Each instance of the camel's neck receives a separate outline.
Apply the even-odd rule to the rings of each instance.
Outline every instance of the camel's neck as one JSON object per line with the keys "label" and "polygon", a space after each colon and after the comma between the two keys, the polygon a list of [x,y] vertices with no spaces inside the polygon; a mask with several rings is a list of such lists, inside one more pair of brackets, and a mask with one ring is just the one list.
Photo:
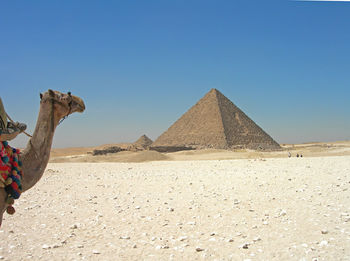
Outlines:
{"label": "camel's neck", "polygon": [[58,124],[59,119],[55,119],[54,110],[52,103],[48,101],[49,102],[41,103],[40,107],[40,111],[38,117],[37,122],[33,136],[29,141],[26,148],[23,152],[21,156],[23,167],[23,176],[22,183],[23,191],[28,190],[38,182],[42,176],[49,160],[52,143],[55,129]]}

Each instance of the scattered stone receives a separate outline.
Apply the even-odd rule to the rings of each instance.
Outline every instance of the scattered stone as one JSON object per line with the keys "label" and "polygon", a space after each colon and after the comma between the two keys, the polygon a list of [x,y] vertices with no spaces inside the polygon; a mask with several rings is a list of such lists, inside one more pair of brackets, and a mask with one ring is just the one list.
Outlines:
{"label": "scattered stone", "polygon": [[156,248],[156,250],[165,249],[169,249],[169,246],[165,245],[160,246],[162,245],[157,245]]}
{"label": "scattered stone", "polygon": [[185,236],[182,236],[178,238],[178,241],[183,241],[187,239],[189,237]]}
{"label": "scattered stone", "polygon": [[73,229],[77,229],[78,228],[80,224],[78,223],[74,224],[69,228]]}
{"label": "scattered stone", "polygon": [[254,242],[261,241],[261,240],[260,236],[258,236],[254,238],[253,239]]}
{"label": "scattered stone", "polygon": [[120,236],[120,240],[121,239],[129,240],[131,238],[128,236]]}
{"label": "scattered stone", "polygon": [[43,246],[42,244],[42,249],[49,249],[51,247],[49,245],[45,244]]}
{"label": "scattered stone", "polygon": [[287,214],[286,210],[282,209],[279,214],[279,216],[285,216]]}
{"label": "scattered stone", "polygon": [[328,230],[326,229],[322,229],[321,232],[323,234],[328,234]]}
{"label": "scattered stone", "polygon": [[226,242],[232,243],[230,242],[234,242],[234,239],[230,238],[226,240],[228,241]]}
{"label": "scattered stone", "polygon": [[319,245],[319,246],[323,247],[321,246],[327,246],[328,245],[328,241],[324,240],[320,242]]}
{"label": "scattered stone", "polygon": [[200,247],[196,247],[196,252],[200,252],[204,251],[204,249]]}
{"label": "scattered stone", "polygon": [[100,251],[96,250],[93,250],[92,253],[98,255],[96,254],[100,254]]}
{"label": "scattered stone", "polygon": [[240,244],[239,248],[248,249],[249,245],[249,243],[245,243],[241,245]]}

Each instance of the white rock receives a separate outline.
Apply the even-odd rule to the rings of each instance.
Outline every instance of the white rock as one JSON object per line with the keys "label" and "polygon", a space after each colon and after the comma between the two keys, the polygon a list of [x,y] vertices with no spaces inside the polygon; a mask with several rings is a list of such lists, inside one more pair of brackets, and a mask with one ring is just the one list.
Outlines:
{"label": "white rock", "polygon": [[258,236],[254,238],[253,239],[254,242],[261,241],[261,237],[259,236]]}
{"label": "white rock", "polygon": [[320,246],[324,246],[328,245],[328,241],[324,240],[320,242],[319,245]]}
{"label": "white rock", "polygon": [[322,229],[321,232],[323,234],[328,234],[328,230],[326,229]]}
{"label": "white rock", "polygon": [[189,237],[185,236],[182,236],[178,238],[178,241],[183,241],[187,239]]}
{"label": "white rock", "polygon": [[49,249],[51,247],[49,245],[45,244],[43,246],[42,244],[42,249]]}
{"label": "white rock", "polygon": [[285,216],[287,214],[286,210],[282,209],[279,214],[279,216]]}
{"label": "white rock", "polygon": [[100,254],[100,251],[99,251],[95,249],[95,250],[92,251],[93,254]]}

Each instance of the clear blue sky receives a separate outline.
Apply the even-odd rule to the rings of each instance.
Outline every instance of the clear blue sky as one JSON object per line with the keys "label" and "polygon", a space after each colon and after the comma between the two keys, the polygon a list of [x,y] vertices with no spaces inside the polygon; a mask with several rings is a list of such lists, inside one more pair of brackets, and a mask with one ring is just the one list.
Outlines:
{"label": "clear blue sky", "polygon": [[[277,141],[281,143],[296,143],[316,141],[350,140],[350,2],[317,2],[233,0],[229,1],[182,0],[102,1],[45,1],[12,1],[0,1],[0,80],[1,96],[8,112],[15,120],[28,123],[28,132],[34,131],[39,105],[39,94],[50,88],[64,92],[69,91],[85,100],[87,108],[84,113],[71,115],[57,130],[54,140],[54,147],[81,146],[90,146],[108,143],[134,141],[144,133],[154,140],[213,87],[217,88]],[[10,144],[14,146],[24,146],[28,139],[23,134]]]}

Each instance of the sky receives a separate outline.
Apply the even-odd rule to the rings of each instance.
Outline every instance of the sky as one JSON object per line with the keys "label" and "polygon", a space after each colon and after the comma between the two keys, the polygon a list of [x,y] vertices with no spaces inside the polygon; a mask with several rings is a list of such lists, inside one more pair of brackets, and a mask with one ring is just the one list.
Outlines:
{"label": "sky", "polygon": [[[176,0],[92,1],[44,0],[22,1],[0,1],[0,93],[7,112],[13,119],[27,124],[29,134],[34,130],[39,109],[39,93],[51,89],[65,92],[69,91],[85,100],[86,110],[83,114],[71,114],[56,130],[53,147],[95,146],[108,143],[133,142],[144,134],[154,140],[212,88],[220,91],[279,143],[298,143],[320,141],[350,140],[350,2],[324,1],[202,0]],[[29,139],[22,134],[9,144],[23,148]]]}

